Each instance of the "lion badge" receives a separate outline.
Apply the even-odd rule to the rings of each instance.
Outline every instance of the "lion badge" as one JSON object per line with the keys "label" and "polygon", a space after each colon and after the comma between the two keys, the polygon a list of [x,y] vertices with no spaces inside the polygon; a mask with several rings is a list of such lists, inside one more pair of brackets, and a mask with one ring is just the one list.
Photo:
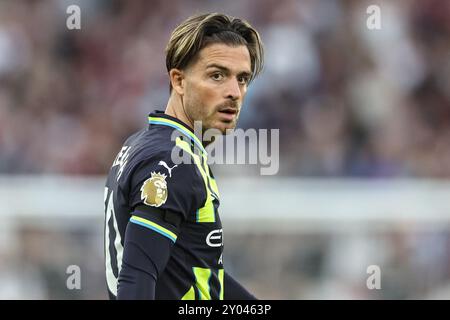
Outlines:
{"label": "lion badge", "polygon": [[143,200],[145,204],[151,206],[158,207],[165,203],[167,199],[168,194],[166,178],[167,176],[164,174],[152,172],[151,177],[144,182],[140,190],[141,192],[141,200]]}

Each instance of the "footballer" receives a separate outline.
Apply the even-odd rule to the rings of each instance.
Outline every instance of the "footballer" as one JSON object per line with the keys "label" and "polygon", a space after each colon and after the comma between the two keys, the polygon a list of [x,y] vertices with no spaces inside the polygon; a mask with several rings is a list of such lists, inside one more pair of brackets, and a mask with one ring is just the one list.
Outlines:
{"label": "footballer", "polygon": [[[105,187],[105,258],[107,287],[111,299],[170,299],[193,300],[228,299],[254,299],[256,298],[225,271],[223,264],[223,232],[219,213],[220,197],[216,181],[207,161],[206,143],[194,133],[194,123],[201,123],[201,130],[215,129],[225,134],[227,130],[235,128],[246,92],[250,83],[263,69],[263,47],[258,32],[246,21],[223,14],[209,13],[190,17],[173,31],[166,49],[166,65],[170,81],[170,94],[165,111],[157,111],[149,115],[147,127],[135,133],[126,140],[110,170]],[[181,154],[190,161],[174,162],[174,154]]]}

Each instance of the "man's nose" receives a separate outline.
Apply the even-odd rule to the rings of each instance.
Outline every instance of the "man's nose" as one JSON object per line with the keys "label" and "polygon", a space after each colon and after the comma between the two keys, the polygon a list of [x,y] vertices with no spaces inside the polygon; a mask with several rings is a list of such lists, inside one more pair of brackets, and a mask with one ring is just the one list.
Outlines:
{"label": "man's nose", "polygon": [[241,90],[241,89],[237,80],[236,79],[232,79],[227,83],[226,94],[226,98],[233,100],[237,100],[241,98],[242,95]]}

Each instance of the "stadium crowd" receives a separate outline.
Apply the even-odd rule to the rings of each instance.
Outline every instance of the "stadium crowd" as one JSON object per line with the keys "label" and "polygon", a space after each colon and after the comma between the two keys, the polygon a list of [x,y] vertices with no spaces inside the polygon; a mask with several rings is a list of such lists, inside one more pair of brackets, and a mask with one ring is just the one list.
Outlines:
{"label": "stadium crowd", "polygon": [[[168,94],[168,81],[165,68],[164,51],[171,29],[186,17],[198,11],[223,9],[229,14],[246,18],[260,31],[266,48],[266,64],[264,74],[251,86],[239,125],[244,128],[280,128],[280,175],[358,177],[450,177],[450,21],[450,2],[443,0],[415,1],[379,1],[381,10],[381,30],[369,30],[366,25],[368,3],[354,0],[338,1],[295,1],[253,0],[236,2],[231,6],[214,0],[188,1],[137,0],[133,1],[79,1],[0,1],[0,172],[9,174],[26,173],[105,174],[124,139],[131,133],[145,126],[147,113],[155,109],[164,109]],[[66,7],[77,3],[81,9],[81,30],[68,30]]]}

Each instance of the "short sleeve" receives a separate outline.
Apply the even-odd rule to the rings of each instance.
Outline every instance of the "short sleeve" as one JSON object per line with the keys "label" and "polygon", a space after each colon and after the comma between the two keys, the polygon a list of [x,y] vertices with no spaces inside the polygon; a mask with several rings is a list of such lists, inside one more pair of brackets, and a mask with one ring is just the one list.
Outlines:
{"label": "short sleeve", "polygon": [[171,152],[166,152],[141,161],[137,165],[130,179],[130,207],[133,209],[138,206],[143,205],[151,207],[158,208],[181,214],[183,220],[187,219],[192,214],[206,201],[206,193],[204,183],[195,164],[184,163],[178,164],[174,164],[171,159]]}

